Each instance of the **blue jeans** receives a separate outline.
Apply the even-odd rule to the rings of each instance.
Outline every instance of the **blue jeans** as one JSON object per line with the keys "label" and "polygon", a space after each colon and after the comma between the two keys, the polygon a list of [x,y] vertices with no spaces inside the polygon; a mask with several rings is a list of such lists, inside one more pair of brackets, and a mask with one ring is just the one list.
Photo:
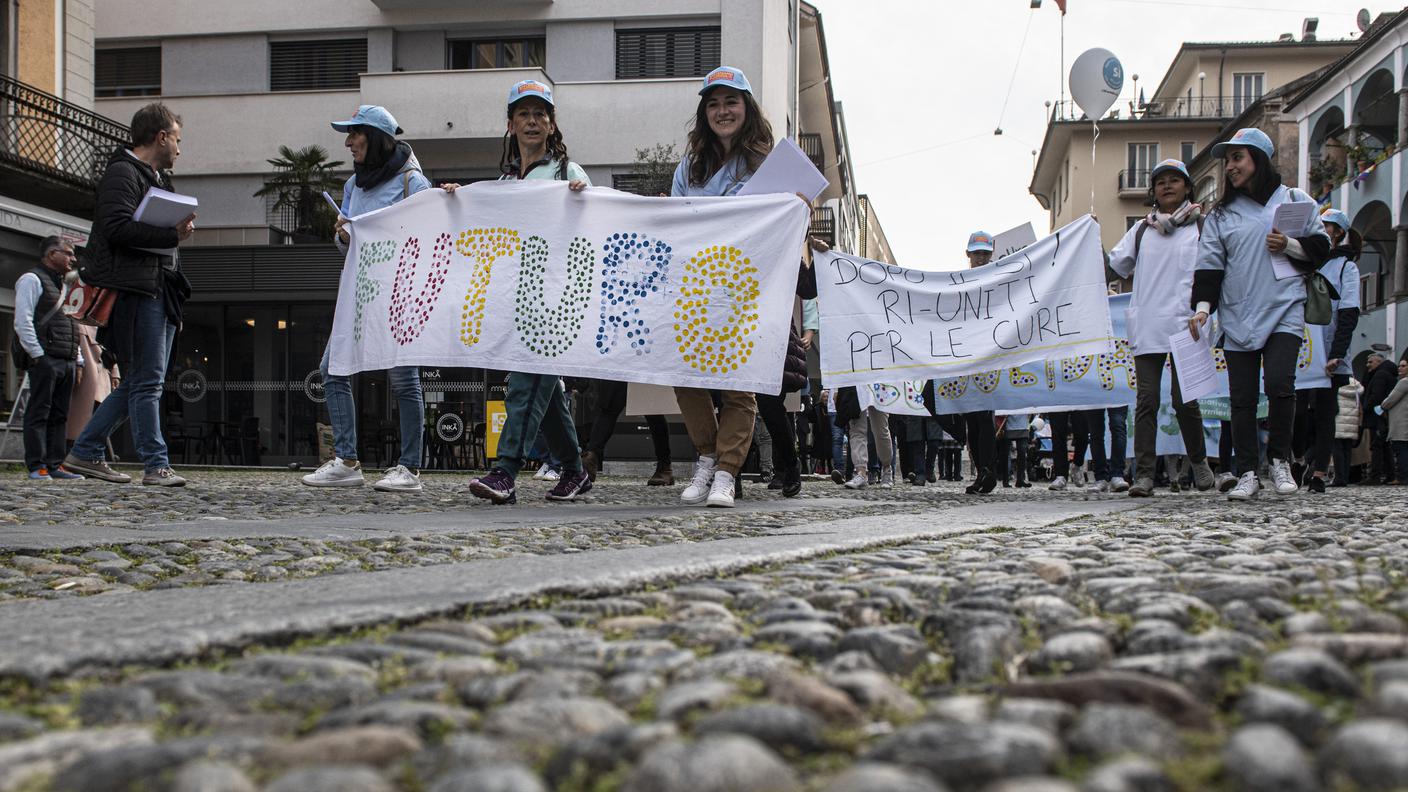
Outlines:
{"label": "blue jeans", "polygon": [[561,461],[564,478],[582,470],[577,434],[559,376],[511,372],[507,377],[506,418],[500,437],[495,466],[515,478],[530,454],[534,442],[541,431],[551,457]]}
{"label": "blue jeans", "polygon": [[[1125,456],[1128,436],[1127,432],[1128,406],[1112,408],[1082,411],[1082,415],[1086,418],[1088,425],[1092,472],[1096,480],[1107,481],[1114,477],[1125,477]],[[1106,412],[1109,417],[1111,442],[1109,446],[1105,446],[1105,422]]]}
{"label": "blue jeans", "polygon": [[167,318],[163,299],[124,294],[123,299],[136,300],[131,359],[122,365],[120,385],[99,406],[75,442],[72,452],[79,459],[96,460],[104,458],[108,438],[124,420],[129,420],[136,451],[148,472],[170,467],[169,457],[160,422],[160,402],[176,328]]}
{"label": "blue jeans", "polygon": [[835,413],[830,413],[832,424],[832,456],[833,470],[841,470],[844,474],[846,462],[845,455],[847,441],[847,431],[845,426],[839,424],[836,420]]}
{"label": "blue jeans", "polygon": [[[424,407],[418,369],[412,366],[392,367],[388,372],[390,391],[397,401],[400,426],[401,452],[399,464],[417,472],[421,466],[424,422]],[[320,365],[326,397],[326,402],[333,429],[334,451],[339,458],[350,461],[358,459],[357,442],[356,411],[350,376],[331,375],[329,371],[330,347],[326,347]]]}

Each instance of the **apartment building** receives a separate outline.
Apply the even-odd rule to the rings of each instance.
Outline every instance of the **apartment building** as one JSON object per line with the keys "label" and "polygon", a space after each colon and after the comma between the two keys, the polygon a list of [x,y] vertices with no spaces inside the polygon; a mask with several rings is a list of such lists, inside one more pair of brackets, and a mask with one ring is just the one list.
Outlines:
{"label": "apartment building", "polygon": [[129,135],[125,125],[93,113],[93,48],[94,0],[28,0],[0,4],[0,421],[7,417],[18,393],[22,379],[8,358],[14,319],[14,284],[19,276],[39,262],[40,240],[51,235],[63,236],[81,245],[89,235],[95,183],[112,149],[125,143]]}
{"label": "apartment building", "polygon": [[[1169,157],[1191,162],[1225,126],[1274,91],[1340,59],[1357,45],[1351,40],[1317,41],[1308,22],[1299,40],[1287,35],[1274,42],[1184,43],[1146,102],[1123,97],[1099,123],[1099,138],[1092,161],[1093,126],[1071,100],[1051,105],[1048,126],[1028,190],[1049,213],[1052,230],[1091,212],[1101,219],[1102,244],[1110,250],[1132,224],[1148,213],[1149,174],[1158,162]],[[1216,180],[1203,179],[1195,183],[1197,197],[1204,198],[1216,189]]]}
{"label": "apartment building", "polygon": [[[643,190],[638,152],[663,145],[682,151],[697,100],[698,79],[720,64],[745,70],[777,136],[795,139],[830,179],[812,229],[841,249],[857,251],[862,234],[841,109],[832,92],[821,13],[801,0],[519,0],[335,0],[216,2],[208,0],[106,0],[98,7],[95,93],[99,112],[123,119],[149,100],[163,100],[185,121],[176,185],[200,199],[197,239],[183,254],[183,265],[196,288],[172,367],[171,418],[180,435],[176,454],[237,463],[313,462],[317,453],[314,423],[325,420],[317,367],[330,327],[341,258],[326,242],[302,244],[286,213],[255,195],[275,174],[268,161],[283,147],[323,146],[350,168],[340,137],[327,126],[362,104],[381,104],[393,111],[432,182],[497,178],[507,87],[527,77],[551,84],[569,151],[597,185]],[[469,428],[426,435],[441,459],[461,460],[498,380],[492,371],[442,368],[422,370],[428,413],[434,426]],[[392,407],[384,377],[368,373],[357,380],[363,458],[373,461],[395,455]],[[621,427],[624,455],[650,456],[649,445],[630,422]]]}

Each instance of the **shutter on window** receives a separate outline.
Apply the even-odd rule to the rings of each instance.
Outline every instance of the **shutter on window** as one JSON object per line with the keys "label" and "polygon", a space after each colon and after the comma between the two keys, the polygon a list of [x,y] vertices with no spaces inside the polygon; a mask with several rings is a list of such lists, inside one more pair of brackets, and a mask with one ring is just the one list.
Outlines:
{"label": "shutter on window", "polygon": [[632,30],[618,30],[616,37],[616,79],[634,79],[703,76],[720,65],[721,51],[721,29],[716,26],[687,28]]}
{"label": "shutter on window", "polygon": [[141,48],[101,49],[95,50],[95,88],[97,96],[151,95],[160,93],[161,81],[161,47],[143,47]]}
{"label": "shutter on window", "polygon": [[338,40],[282,41],[270,42],[270,91],[356,89],[359,85],[359,75],[367,70],[367,44],[365,39],[344,39]]}

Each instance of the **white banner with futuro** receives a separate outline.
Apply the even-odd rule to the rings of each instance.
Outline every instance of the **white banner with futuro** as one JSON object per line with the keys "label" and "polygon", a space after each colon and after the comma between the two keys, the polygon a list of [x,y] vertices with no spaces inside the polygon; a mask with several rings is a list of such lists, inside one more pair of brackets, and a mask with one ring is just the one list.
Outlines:
{"label": "white banner with futuro", "polygon": [[598,187],[572,194],[563,181],[479,182],[451,194],[429,189],[393,206],[354,218],[348,257],[343,269],[331,343],[330,372],[343,375],[398,366],[461,366],[681,386],[774,393],[780,390],[797,274],[808,217],[805,205],[790,195],[713,198],[645,198]]}
{"label": "white banner with futuro", "polygon": [[943,272],[914,270],[832,251],[817,256],[823,382],[825,386],[866,385],[879,381],[961,375],[1056,358],[1109,352],[1112,341],[1098,224],[1088,215],[1012,255],[980,268]]}

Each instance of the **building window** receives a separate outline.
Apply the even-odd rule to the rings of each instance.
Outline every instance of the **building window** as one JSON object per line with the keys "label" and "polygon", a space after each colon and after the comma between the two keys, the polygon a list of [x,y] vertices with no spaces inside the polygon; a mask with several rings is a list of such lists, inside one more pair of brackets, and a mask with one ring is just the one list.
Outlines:
{"label": "building window", "polygon": [[690,77],[703,76],[721,64],[721,29],[717,27],[692,27],[687,28],[616,30],[616,79],[632,79]]}
{"label": "building window", "polygon": [[1132,228],[1141,221],[1144,220],[1145,216],[1126,216],[1126,231]]}
{"label": "building window", "polygon": [[1197,196],[1196,201],[1202,206],[1210,210],[1217,197],[1217,186],[1216,181],[1213,177],[1209,176],[1203,179],[1199,184],[1196,193]]}
{"label": "building window", "polygon": [[1262,97],[1263,93],[1264,73],[1233,73],[1233,114],[1237,116]]}
{"label": "building window", "polygon": [[157,95],[161,93],[161,47],[141,47],[139,48],[101,49],[95,50],[95,67],[94,72],[96,97],[109,97]]}
{"label": "building window", "polygon": [[1127,170],[1121,181],[1120,186],[1122,190],[1132,190],[1147,189],[1149,185],[1149,175],[1153,168],[1159,160],[1159,143],[1129,143],[1128,147]]}
{"label": "building window", "polygon": [[546,42],[544,37],[524,38],[465,40],[450,40],[447,45],[447,68],[454,70],[475,69],[545,67]]}
{"label": "building window", "polygon": [[333,40],[270,41],[270,91],[325,90],[359,88],[359,75],[367,70],[367,44],[365,39],[339,39]]}
{"label": "building window", "polygon": [[1192,162],[1196,154],[1196,144],[1193,142],[1185,141],[1180,144],[1180,159],[1186,165]]}

